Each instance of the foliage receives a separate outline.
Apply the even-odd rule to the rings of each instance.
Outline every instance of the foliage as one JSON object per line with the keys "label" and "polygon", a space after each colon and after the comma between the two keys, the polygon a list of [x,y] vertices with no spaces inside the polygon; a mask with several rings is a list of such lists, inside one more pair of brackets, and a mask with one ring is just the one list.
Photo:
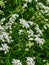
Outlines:
{"label": "foliage", "polygon": [[[26,65],[24,64],[29,65],[49,65],[49,0],[0,0],[0,65],[21,65],[22,62],[22,65]],[[17,64],[18,61],[20,64]],[[27,64],[30,63],[32,64]],[[16,60],[17,59],[19,60]]]}

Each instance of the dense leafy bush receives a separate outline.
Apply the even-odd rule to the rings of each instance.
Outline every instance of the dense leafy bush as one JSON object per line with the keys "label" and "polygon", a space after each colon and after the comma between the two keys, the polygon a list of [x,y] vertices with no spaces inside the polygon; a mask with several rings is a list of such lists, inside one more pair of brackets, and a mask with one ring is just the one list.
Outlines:
{"label": "dense leafy bush", "polygon": [[49,65],[49,0],[0,0],[0,65]]}

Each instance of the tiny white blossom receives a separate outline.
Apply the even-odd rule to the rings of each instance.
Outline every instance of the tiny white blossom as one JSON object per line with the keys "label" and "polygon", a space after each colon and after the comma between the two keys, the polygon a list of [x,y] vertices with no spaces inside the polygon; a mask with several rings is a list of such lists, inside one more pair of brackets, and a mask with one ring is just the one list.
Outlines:
{"label": "tiny white blossom", "polygon": [[40,27],[35,27],[36,32],[40,34],[42,34],[42,31],[38,28]]}
{"label": "tiny white blossom", "polygon": [[23,29],[19,30],[18,34],[19,33],[20,36],[23,31],[21,30]]}
{"label": "tiny white blossom", "polygon": [[3,50],[5,54],[8,52],[9,52],[9,46],[6,46],[8,45],[4,43],[3,45],[2,43],[2,47],[0,47],[1,52]]}
{"label": "tiny white blossom", "polygon": [[42,44],[46,41],[42,38],[36,37],[35,40],[37,43]]}
{"label": "tiny white blossom", "polygon": [[30,41],[34,40],[34,39],[30,37],[29,39]]}
{"label": "tiny white blossom", "polygon": [[38,2],[38,0],[34,0],[37,2]]}
{"label": "tiny white blossom", "polygon": [[26,2],[23,6],[23,8],[27,7],[27,3]]}
{"label": "tiny white blossom", "polygon": [[28,56],[26,61],[27,65],[35,65],[35,63],[34,58],[30,57],[29,58]]}
{"label": "tiny white blossom", "polygon": [[14,23],[15,19],[20,16],[17,14],[13,14],[9,21],[10,22]]}
{"label": "tiny white blossom", "polygon": [[21,65],[23,64],[19,61],[21,60],[15,59],[13,59],[12,62],[13,65]]}
{"label": "tiny white blossom", "polygon": [[6,18],[2,18],[1,21],[2,22],[4,22]]}
{"label": "tiny white blossom", "polygon": [[[49,15],[49,7],[44,5],[43,3],[39,2],[38,1],[38,6],[42,9],[42,13],[48,15]],[[48,2],[47,1],[47,3],[48,3]]]}
{"label": "tiny white blossom", "polygon": [[30,27],[26,20],[22,19],[20,19],[20,25],[21,23],[23,27],[28,28]]}
{"label": "tiny white blossom", "polygon": [[36,3],[38,4],[40,8],[43,8],[41,9],[45,8],[44,4],[41,2]]}
{"label": "tiny white blossom", "polygon": [[32,0],[25,0],[26,2],[30,2],[31,4]]}
{"label": "tiny white blossom", "polygon": [[28,33],[28,37],[34,36],[34,33],[31,29],[27,31]]}
{"label": "tiny white blossom", "polygon": [[15,18],[20,16],[17,14],[13,14],[12,17],[16,17]]}
{"label": "tiny white blossom", "polygon": [[29,21],[27,22],[31,25],[33,25],[33,22]]}

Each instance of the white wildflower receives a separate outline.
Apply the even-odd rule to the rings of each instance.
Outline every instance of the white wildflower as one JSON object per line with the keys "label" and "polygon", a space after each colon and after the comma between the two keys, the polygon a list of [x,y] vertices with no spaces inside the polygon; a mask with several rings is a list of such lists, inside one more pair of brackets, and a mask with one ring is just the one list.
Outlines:
{"label": "white wildflower", "polygon": [[8,41],[6,42],[10,43],[11,41],[11,39],[9,35],[11,34],[9,33],[7,33],[5,28],[6,26],[5,27],[0,25],[0,40],[2,40],[2,42]]}
{"label": "white wildflower", "polygon": [[27,22],[31,25],[33,25],[33,22],[29,21]]}
{"label": "white wildflower", "polygon": [[2,17],[1,22],[5,21],[5,18],[3,18]]}
{"label": "white wildflower", "polygon": [[40,30],[38,26],[36,26],[35,29],[37,33],[42,34],[42,31]]}
{"label": "white wildflower", "polygon": [[13,14],[9,21],[10,22],[14,23],[14,21],[15,21],[18,16],[19,18],[19,15],[17,14]]}
{"label": "white wildflower", "polygon": [[46,41],[42,38],[36,37],[35,40],[37,43],[42,44]]}
{"label": "white wildflower", "polygon": [[20,36],[23,31],[21,30],[23,29],[19,30],[18,34],[19,33]]}
{"label": "white wildflower", "polygon": [[8,45],[4,43],[4,45],[3,43],[1,48],[0,46],[0,50],[3,51],[4,51],[5,55],[8,51],[9,53],[9,46],[6,46]]}
{"label": "white wildflower", "polygon": [[31,36],[29,39],[30,41],[34,40]]}
{"label": "white wildflower", "polygon": [[38,0],[34,0],[37,2],[38,2]]}
{"label": "white wildflower", "polygon": [[31,29],[27,31],[28,35],[28,37],[30,37],[34,36],[34,33]]}
{"label": "white wildflower", "polygon": [[30,29],[31,30],[27,30],[29,40],[32,41],[34,36],[34,32]]}
{"label": "white wildflower", "polygon": [[12,62],[13,65],[21,65],[23,64],[19,61],[21,60],[13,59]]}
{"label": "white wildflower", "polygon": [[26,61],[27,65],[35,65],[35,63],[34,58],[30,57],[29,58],[28,56]]}
{"label": "white wildflower", "polygon": [[28,28],[30,27],[28,23],[26,23],[28,22],[23,19],[20,19],[20,24],[24,25],[23,26],[23,27]]}
{"label": "white wildflower", "polygon": [[44,5],[43,3],[39,2],[38,5],[42,10],[41,9],[42,13],[43,13],[47,15],[49,15],[49,7]]}
{"label": "white wildflower", "polygon": [[27,3],[26,2],[23,6],[23,8],[27,7]]}
{"label": "white wildflower", "polygon": [[18,17],[20,16],[17,14],[14,14],[11,16],[15,18]]}
{"label": "white wildflower", "polygon": [[36,3],[38,4],[41,9],[45,8],[45,5],[41,2]]}
{"label": "white wildflower", "polygon": [[26,2],[30,2],[31,4],[32,0],[25,0]]}

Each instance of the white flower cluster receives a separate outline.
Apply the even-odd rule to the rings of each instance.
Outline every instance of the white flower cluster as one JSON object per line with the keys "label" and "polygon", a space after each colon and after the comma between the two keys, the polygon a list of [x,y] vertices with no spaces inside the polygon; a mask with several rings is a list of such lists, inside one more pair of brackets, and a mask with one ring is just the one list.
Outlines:
{"label": "white flower cluster", "polygon": [[18,16],[19,18],[19,15],[17,14],[13,14],[10,19],[9,22],[14,23],[14,21],[15,21]]}
{"label": "white flower cluster", "polygon": [[[31,58],[33,57],[25,57],[27,58],[26,63],[28,65],[35,65],[35,60],[34,62],[35,57]],[[21,60],[16,59],[12,59],[12,64],[15,65],[21,65],[23,64],[19,61]]]}
{"label": "white flower cluster", "polygon": [[[29,40],[31,41],[35,40],[33,41],[36,41],[36,43],[42,44],[46,41],[42,38],[40,37],[43,35],[42,31],[39,27],[39,25],[33,22],[24,20],[25,19],[20,19],[20,24],[22,24],[23,28],[26,27],[24,28],[29,28],[27,31]],[[34,29],[36,31],[34,35],[34,31],[29,27],[34,25],[35,26]],[[19,30],[19,35],[22,35],[20,34],[24,31],[23,30]]]}
{"label": "white flower cluster", "polygon": [[23,31],[22,29],[20,30],[19,30],[18,34],[19,33],[20,36]]}
{"label": "white flower cluster", "polygon": [[42,34],[42,31],[40,30],[38,24],[35,28],[36,32],[40,35]]}
{"label": "white flower cluster", "polygon": [[[13,14],[9,21],[10,22],[7,22],[4,26],[3,23],[6,19],[4,18],[0,20],[0,39],[3,43],[7,43],[5,42],[9,43],[13,42],[12,38],[10,34],[12,33],[12,24],[13,24],[15,20],[18,16],[17,14]],[[1,52],[2,50],[5,51],[6,54],[9,50],[8,51],[8,47],[7,44],[2,44],[2,47],[0,48]],[[8,33],[7,31],[8,29]]]}
{"label": "white flower cluster", "polygon": [[6,29],[10,29],[11,34],[12,32],[12,25],[15,21],[18,16],[19,18],[19,15],[17,14],[13,14],[9,20],[8,24],[7,22],[5,26]]}
{"label": "white flower cluster", "polygon": [[35,39],[34,40],[38,43],[42,44],[46,41],[42,38],[41,39],[41,35],[43,35],[43,34],[38,25],[36,23],[35,31],[36,29],[37,35],[35,35]]}
{"label": "white flower cluster", "polygon": [[4,24],[3,23],[5,20],[5,18],[2,18],[0,24]]}
{"label": "white flower cluster", "polygon": [[21,65],[23,64],[19,61],[21,60],[13,59],[12,62],[13,65]]}
{"label": "white flower cluster", "polygon": [[[45,23],[43,24],[44,21],[42,19],[42,21],[41,25],[42,23],[44,28],[41,27],[42,29],[41,31],[40,27],[40,26],[39,26],[37,21],[39,21],[40,20],[40,21],[41,23],[41,19],[42,18],[45,20],[49,21],[47,20],[49,19],[44,18],[46,19],[43,18],[45,17],[41,14],[43,14],[49,15],[49,6],[45,6],[45,4],[41,3],[43,2],[38,2],[38,0],[36,0],[34,1],[38,3],[34,3],[37,4],[39,10],[36,11],[36,12],[33,10],[35,9],[31,7],[33,6],[30,7],[29,5],[30,9],[27,8],[28,4],[30,3],[32,5],[31,3],[35,0],[23,0],[22,3],[23,1],[22,5],[21,4],[18,6],[19,13],[18,11],[19,14],[22,10],[22,12],[22,13],[26,13],[25,12],[27,13],[26,11],[28,10],[29,12],[28,13],[31,12],[31,13],[34,12],[35,12],[35,13],[32,17],[32,15],[28,15],[31,16],[30,20],[32,21],[26,21],[25,19],[21,18],[22,19],[18,18],[19,22],[17,23],[16,20],[17,22],[17,17],[19,17],[19,15],[17,14],[12,14],[14,15],[10,14],[7,18],[2,18],[0,21],[0,40],[1,42],[0,51],[3,51],[5,54],[9,52],[10,46],[8,46],[8,43],[14,42],[13,41],[12,37],[13,36],[15,42],[16,41],[17,42],[19,40],[18,36],[17,38],[18,38],[18,40],[14,38],[16,37],[14,36],[11,34],[13,34],[13,31],[13,29],[12,29],[14,25],[16,27],[18,23],[18,25],[19,25],[22,27],[17,26],[19,27],[17,28],[16,28],[16,32],[15,31],[14,32],[15,32],[14,35],[16,33],[16,35],[17,35],[17,32],[18,28],[19,30],[18,33],[20,36],[21,39],[22,37],[24,38],[23,39],[22,38],[18,43],[19,43],[20,41],[21,44],[20,45],[18,44],[18,47],[20,51],[22,47],[23,48],[24,45],[21,46],[23,47],[19,46],[22,44],[24,39],[25,38],[26,44],[25,45],[25,49],[26,51],[30,51],[30,47],[31,49],[32,47],[33,46],[35,42],[40,45],[42,44],[42,46],[45,42],[45,41],[42,36],[43,36],[43,30],[42,32],[43,29],[47,29],[48,26],[49,28],[49,24],[47,23]],[[31,58],[33,57],[26,57],[26,64],[29,65],[35,65],[35,57]],[[21,61],[17,59],[12,59],[12,63],[11,61],[12,65],[22,65]],[[5,4],[4,0],[1,0],[0,2],[0,6],[1,8],[5,8],[6,10],[5,5]],[[36,17],[37,16],[37,19],[39,17],[41,17],[39,16],[37,15],[38,13],[39,12],[40,12],[39,15],[41,15],[41,16],[42,17],[40,18],[39,19],[39,20],[37,20]],[[49,5],[49,0],[46,0],[46,5],[48,5]],[[0,12],[0,14],[3,14],[4,13],[1,9]],[[22,8],[21,10],[21,6],[19,10],[19,7],[21,5],[22,7]],[[24,36],[25,33],[27,37],[25,37],[23,37]],[[34,49],[33,47],[33,52],[35,52]],[[16,48],[15,47],[14,45],[14,49],[12,51]],[[5,21],[8,20],[9,17],[9,21]],[[14,10],[15,11],[11,13],[13,13],[16,11]],[[23,35],[23,36],[22,35],[21,37],[21,33]],[[21,55],[23,56],[26,54]],[[46,64],[49,65],[49,63]],[[20,28],[21,28],[20,30],[19,28]],[[15,43],[13,44],[15,45]]]}
{"label": "white flower cluster", "polygon": [[33,40],[34,33],[31,29],[26,32],[28,32],[28,36],[29,40]]}
{"label": "white flower cluster", "polygon": [[31,4],[32,0],[25,0],[26,2],[30,2]]}
{"label": "white flower cluster", "polygon": [[39,2],[37,3],[38,5],[42,10],[39,10],[44,14],[49,15],[49,7],[44,5],[43,3]]}
{"label": "white flower cluster", "polygon": [[35,65],[35,63],[34,58],[30,57],[29,58],[28,56],[26,61],[27,65]]}
{"label": "white flower cluster", "polygon": [[21,23],[23,27],[28,28],[30,27],[28,23],[27,24],[26,20],[23,19],[23,17],[21,20],[20,18],[20,25]]}
{"label": "white flower cluster", "polygon": [[2,40],[2,42],[6,42],[7,40],[8,44],[10,42],[10,38],[9,33],[6,32],[3,26],[0,25],[0,40]]}
{"label": "white flower cluster", "polygon": [[38,0],[34,0],[37,2],[38,2]]}
{"label": "white flower cluster", "polygon": [[[4,41],[3,42],[7,41],[9,43],[13,41],[11,36],[10,35],[12,32],[12,25],[17,17],[20,15],[17,14],[13,14],[8,23],[7,22],[4,27],[4,25],[2,26],[4,20],[5,22],[5,18],[1,19],[0,26],[0,40]],[[7,33],[6,30],[9,30]]]}
{"label": "white flower cluster", "polygon": [[31,21],[29,21],[27,22],[31,25],[35,24]]}
{"label": "white flower cluster", "polygon": [[9,52],[10,47],[8,46],[6,46],[8,45],[4,43],[4,45],[3,43],[1,48],[0,46],[0,50],[3,51],[4,51],[5,55],[8,51]]}
{"label": "white flower cluster", "polygon": [[39,43],[43,44],[45,41],[44,39],[37,37],[36,36],[35,40],[38,44]]}
{"label": "white flower cluster", "polygon": [[23,8],[26,8],[27,7],[27,3],[24,3]]}

